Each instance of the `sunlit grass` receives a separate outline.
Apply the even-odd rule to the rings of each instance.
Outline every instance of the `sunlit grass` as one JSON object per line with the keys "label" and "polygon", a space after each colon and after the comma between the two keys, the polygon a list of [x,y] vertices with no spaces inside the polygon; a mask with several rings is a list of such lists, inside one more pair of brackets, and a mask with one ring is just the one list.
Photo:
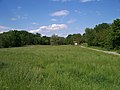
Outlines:
{"label": "sunlit grass", "polygon": [[12,48],[0,49],[0,90],[119,90],[120,86],[120,56],[111,55],[100,52],[96,52],[91,50],[84,49],[79,46],[27,46],[29,47]]}

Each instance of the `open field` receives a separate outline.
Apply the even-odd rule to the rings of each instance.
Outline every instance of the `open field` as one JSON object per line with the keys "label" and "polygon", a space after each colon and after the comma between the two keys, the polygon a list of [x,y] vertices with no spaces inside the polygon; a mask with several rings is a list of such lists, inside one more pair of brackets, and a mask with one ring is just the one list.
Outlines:
{"label": "open field", "polygon": [[13,48],[8,48],[0,49],[0,90],[120,90],[120,56],[113,55],[107,54],[101,52],[93,51],[88,49],[82,48],[79,46],[29,46],[25,47]]}

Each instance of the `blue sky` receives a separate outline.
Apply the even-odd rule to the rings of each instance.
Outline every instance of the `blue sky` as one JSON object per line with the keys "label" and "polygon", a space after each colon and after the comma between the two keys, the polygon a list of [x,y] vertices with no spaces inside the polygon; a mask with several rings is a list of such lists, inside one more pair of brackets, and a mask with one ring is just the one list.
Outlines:
{"label": "blue sky", "polygon": [[120,0],[0,0],[0,32],[5,32],[9,30],[15,30],[13,29],[22,30],[26,30],[32,33],[40,33],[43,35],[51,36],[52,34],[56,34],[60,36],[65,36],[69,34],[78,33],[79,33],[83,34],[86,27],[90,27],[91,28],[98,24],[105,22],[106,23],[110,23],[117,18],[120,18]]}

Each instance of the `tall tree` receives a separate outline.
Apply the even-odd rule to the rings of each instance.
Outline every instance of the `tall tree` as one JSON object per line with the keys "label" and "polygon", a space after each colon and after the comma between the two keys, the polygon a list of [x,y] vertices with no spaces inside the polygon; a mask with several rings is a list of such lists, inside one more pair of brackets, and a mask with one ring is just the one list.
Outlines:
{"label": "tall tree", "polygon": [[104,47],[105,43],[106,43],[107,35],[109,34],[110,26],[110,25],[106,23],[101,23],[103,24],[96,25],[94,29],[95,35],[94,42],[96,46],[99,46]]}
{"label": "tall tree", "polygon": [[120,47],[120,19],[118,19],[114,20],[114,22],[112,24],[112,28],[108,38],[109,43],[107,44],[113,49],[119,49]]}
{"label": "tall tree", "polygon": [[50,45],[50,37],[45,36],[41,37],[41,39],[40,44],[43,45]]}
{"label": "tall tree", "polygon": [[82,38],[81,34],[69,34],[66,38],[67,44],[69,44],[73,45],[75,41],[76,42],[79,44],[80,44],[82,40]]}
{"label": "tall tree", "polygon": [[93,29],[89,28],[86,28],[85,31],[86,35],[85,33],[86,41],[88,44],[88,46],[92,46],[95,45],[94,41],[95,37],[95,33]]}
{"label": "tall tree", "polygon": [[55,34],[51,36],[50,40],[50,44],[53,45],[58,45],[59,38],[57,34],[56,36]]}

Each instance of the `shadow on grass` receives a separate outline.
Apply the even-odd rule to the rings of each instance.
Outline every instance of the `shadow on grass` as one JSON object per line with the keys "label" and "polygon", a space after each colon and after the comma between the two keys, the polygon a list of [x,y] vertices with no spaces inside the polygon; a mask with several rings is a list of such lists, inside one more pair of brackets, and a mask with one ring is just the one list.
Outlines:
{"label": "shadow on grass", "polygon": [[8,66],[9,65],[5,63],[0,61],[0,69],[7,68]]}

